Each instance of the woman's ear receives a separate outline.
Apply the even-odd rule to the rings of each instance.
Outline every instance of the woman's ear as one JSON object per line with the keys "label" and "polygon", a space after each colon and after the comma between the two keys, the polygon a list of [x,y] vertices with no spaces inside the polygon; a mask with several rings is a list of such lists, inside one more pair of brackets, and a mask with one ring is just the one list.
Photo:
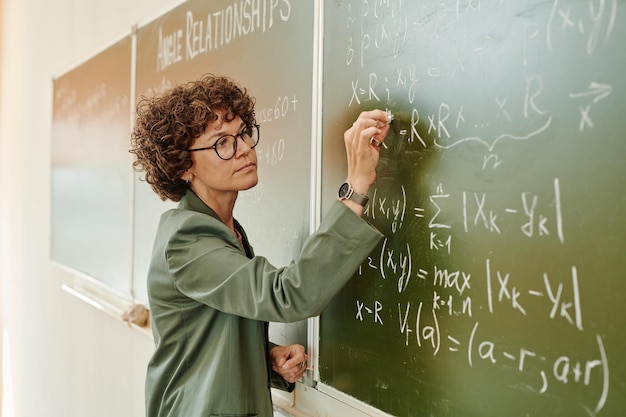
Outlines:
{"label": "woman's ear", "polygon": [[188,185],[190,183],[193,178],[193,174],[191,171],[191,169],[188,169],[181,177],[181,179],[185,181]]}

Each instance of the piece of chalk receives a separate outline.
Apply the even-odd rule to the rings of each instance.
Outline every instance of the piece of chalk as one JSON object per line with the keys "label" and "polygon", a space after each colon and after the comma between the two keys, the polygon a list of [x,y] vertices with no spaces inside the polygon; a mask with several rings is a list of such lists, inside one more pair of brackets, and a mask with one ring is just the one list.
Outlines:
{"label": "piece of chalk", "polygon": [[378,123],[377,126],[379,128],[383,126],[391,124],[391,123],[394,119],[394,117],[390,110],[386,110],[387,118],[388,118],[387,122],[382,123]]}
{"label": "piece of chalk", "polygon": [[394,116],[390,110],[385,111],[387,112],[388,120],[387,124],[389,124],[394,120]]}

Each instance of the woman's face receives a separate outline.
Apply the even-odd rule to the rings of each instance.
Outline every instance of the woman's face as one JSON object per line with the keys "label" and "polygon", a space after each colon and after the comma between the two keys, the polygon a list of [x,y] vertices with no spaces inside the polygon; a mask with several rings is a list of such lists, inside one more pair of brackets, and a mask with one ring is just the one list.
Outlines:
{"label": "woman's face", "polygon": [[[192,167],[184,174],[183,179],[191,181],[192,190],[201,198],[206,201],[222,198],[230,194],[236,195],[238,191],[250,189],[258,183],[256,150],[247,145],[241,138],[237,138],[237,149],[235,154],[231,159],[225,160],[220,158],[214,149],[206,149],[191,153]],[[212,146],[224,135],[238,135],[246,125],[239,116],[230,121],[224,119],[225,111],[216,111],[218,118],[209,124],[205,132],[192,143],[191,149],[202,148]]]}

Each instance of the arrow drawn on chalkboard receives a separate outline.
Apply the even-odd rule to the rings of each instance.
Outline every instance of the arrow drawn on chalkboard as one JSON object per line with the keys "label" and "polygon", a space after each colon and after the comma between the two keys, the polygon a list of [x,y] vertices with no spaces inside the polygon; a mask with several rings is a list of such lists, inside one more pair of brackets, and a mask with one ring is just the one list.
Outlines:
{"label": "arrow drawn on chalkboard", "polygon": [[501,140],[508,138],[517,141],[527,140],[543,132],[548,129],[552,121],[552,117],[549,117],[545,123],[536,129],[524,135],[519,136],[507,133],[500,135],[494,139],[492,143],[489,143],[481,138],[476,136],[472,137],[467,137],[456,141],[447,145],[440,144],[435,138],[434,145],[437,147],[444,149],[449,149],[460,144],[466,142],[475,141],[484,145],[489,151],[493,151],[497,143]]}
{"label": "arrow drawn on chalkboard", "polygon": [[572,98],[579,98],[584,97],[595,96],[592,102],[597,103],[611,94],[613,89],[611,85],[591,82],[588,87],[587,91],[579,93],[571,93],[568,95]]}

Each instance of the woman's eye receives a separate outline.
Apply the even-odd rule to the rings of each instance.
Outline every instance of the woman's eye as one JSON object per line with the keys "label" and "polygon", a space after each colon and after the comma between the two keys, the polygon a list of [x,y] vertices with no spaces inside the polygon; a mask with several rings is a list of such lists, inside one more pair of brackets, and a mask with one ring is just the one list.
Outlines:
{"label": "woman's eye", "polygon": [[231,138],[227,136],[219,139],[216,143],[216,148],[220,149],[224,149],[228,147],[231,141]]}

